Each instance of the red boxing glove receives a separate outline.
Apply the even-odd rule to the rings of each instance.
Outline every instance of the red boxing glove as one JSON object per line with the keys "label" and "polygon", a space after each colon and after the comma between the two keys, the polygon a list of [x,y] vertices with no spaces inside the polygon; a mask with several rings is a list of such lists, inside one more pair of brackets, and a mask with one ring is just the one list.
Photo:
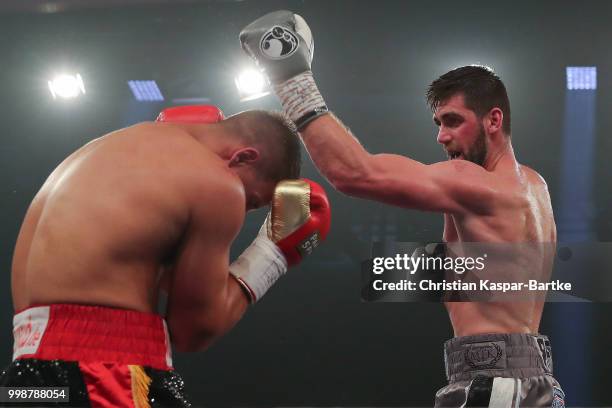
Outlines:
{"label": "red boxing glove", "polygon": [[330,228],[331,216],[330,205],[326,193],[320,185],[308,179],[300,179],[296,180],[286,180],[279,183],[274,192],[268,224],[268,235],[271,241],[275,243],[283,253],[289,267],[300,262],[304,256],[309,255],[326,237]]}
{"label": "red boxing glove", "polygon": [[167,122],[190,123],[215,123],[224,120],[223,112],[217,107],[212,105],[187,105],[185,106],[180,106],[167,108],[161,111],[156,120],[156,122]]}
{"label": "red boxing glove", "polygon": [[330,227],[330,207],[326,194],[319,184],[306,179],[284,180],[278,183],[275,189],[270,212],[253,243],[230,266],[230,272],[244,288],[252,303],[260,299],[275,282],[287,272],[287,267],[298,263],[325,239]]}

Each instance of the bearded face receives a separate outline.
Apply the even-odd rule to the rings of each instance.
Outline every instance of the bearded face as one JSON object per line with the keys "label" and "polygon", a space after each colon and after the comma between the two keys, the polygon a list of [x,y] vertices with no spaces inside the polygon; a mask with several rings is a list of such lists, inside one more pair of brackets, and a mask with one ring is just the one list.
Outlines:
{"label": "bearded face", "polygon": [[449,160],[467,160],[483,167],[487,154],[487,140],[483,124],[474,111],[465,106],[463,95],[455,95],[436,109],[433,119],[439,129],[437,139],[439,143],[443,145]]}

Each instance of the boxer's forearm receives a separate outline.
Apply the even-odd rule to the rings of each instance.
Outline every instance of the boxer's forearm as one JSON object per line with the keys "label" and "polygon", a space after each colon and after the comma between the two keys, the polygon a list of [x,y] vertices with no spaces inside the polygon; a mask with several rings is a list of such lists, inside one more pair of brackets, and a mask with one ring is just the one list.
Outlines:
{"label": "boxer's forearm", "polygon": [[317,118],[301,129],[301,136],[312,159],[318,169],[338,191],[353,197],[374,200],[393,205],[427,211],[441,211],[449,201],[432,177],[433,172],[430,167],[405,156],[389,154],[370,154],[340,121],[331,115],[331,113]]}
{"label": "boxer's forearm", "polygon": [[227,333],[243,316],[250,304],[250,300],[247,293],[244,289],[233,277],[229,277],[226,298],[226,308],[225,306],[226,313],[224,321],[221,328],[221,335]]}
{"label": "boxer's forearm", "polygon": [[219,300],[225,304],[219,306],[217,309],[219,313],[211,318],[209,325],[209,330],[205,331],[200,349],[205,349],[213,342],[224,335],[234,327],[243,316],[247,309],[250,303],[248,295],[243,288],[231,275],[228,279],[227,289],[224,298]]}
{"label": "boxer's forearm", "polygon": [[367,152],[359,142],[342,123],[331,114],[327,114],[316,119],[305,126],[300,133],[305,146],[312,160],[317,168],[337,190],[344,192],[351,191],[354,184],[367,178],[369,173],[369,162],[372,156]]}
{"label": "boxer's forearm", "polygon": [[[328,113],[328,108],[316,84],[311,68],[314,46],[310,28],[302,17],[286,10],[269,13],[256,20],[243,29],[240,34],[240,39],[243,49],[267,75],[283,107],[284,114],[295,123],[302,135],[306,147],[319,171],[339,190],[350,194],[354,189],[355,181],[368,175],[369,154],[340,122]],[[296,40],[287,45],[291,50],[285,54],[279,55],[268,47],[262,48],[262,44],[278,43],[281,36]]]}
{"label": "boxer's forearm", "polygon": [[224,296],[219,298],[220,303],[210,315],[210,318],[207,319],[207,323],[198,340],[198,350],[203,350],[207,348],[216,340],[224,335],[233,328],[242,317],[250,304],[249,299],[242,286],[232,277],[228,276],[227,288]]}
{"label": "boxer's forearm", "polygon": [[226,289],[216,297],[214,304],[207,304],[198,313],[198,307],[194,306],[190,312],[184,313],[175,313],[170,309],[168,315],[168,320],[173,344],[178,351],[187,352],[203,351],[207,348],[216,340],[228,332],[243,316],[249,305],[249,299],[241,285],[232,277],[228,276]]}

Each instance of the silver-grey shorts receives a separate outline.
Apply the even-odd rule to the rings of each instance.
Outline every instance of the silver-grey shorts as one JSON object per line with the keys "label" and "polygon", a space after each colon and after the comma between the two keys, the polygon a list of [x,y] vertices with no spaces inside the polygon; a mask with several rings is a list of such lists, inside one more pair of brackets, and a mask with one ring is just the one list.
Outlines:
{"label": "silver-grey shorts", "polygon": [[446,342],[444,347],[446,374],[449,384],[436,393],[435,407],[490,407],[501,408],[532,407],[549,407],[560,408],[564,407],[564,394],[559,384],[552,376],[552,357],[550,343],[546,336],[531,334],[484,334],[471,336],[456,337]]}

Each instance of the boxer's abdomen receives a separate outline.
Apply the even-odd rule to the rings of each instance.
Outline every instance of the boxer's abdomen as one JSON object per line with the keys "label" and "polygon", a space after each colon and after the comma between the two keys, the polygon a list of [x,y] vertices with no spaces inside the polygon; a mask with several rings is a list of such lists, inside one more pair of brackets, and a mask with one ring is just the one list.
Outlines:
{"label": "boxer's abdomen", "polygon": [[488,333],[537,333],[543,309],[542,302],[524,301],[522,302],[449,302],[445,303],[456,336],[464,336]]}

